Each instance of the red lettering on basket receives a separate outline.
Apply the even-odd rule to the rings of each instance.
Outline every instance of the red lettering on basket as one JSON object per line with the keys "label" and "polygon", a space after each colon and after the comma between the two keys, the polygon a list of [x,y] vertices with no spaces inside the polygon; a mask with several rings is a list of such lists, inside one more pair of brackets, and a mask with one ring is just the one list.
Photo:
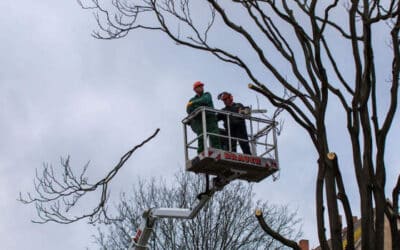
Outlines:
{"label": "red lettering on basket", "polygon": [[224,152],[224,159],[229,160],[241,162],[245,163],[249,163],[257,165],[261,165],[261,159],[258,157],[256,157],[244,155],[239,154],[239,155],[232,153],[228,152]]}

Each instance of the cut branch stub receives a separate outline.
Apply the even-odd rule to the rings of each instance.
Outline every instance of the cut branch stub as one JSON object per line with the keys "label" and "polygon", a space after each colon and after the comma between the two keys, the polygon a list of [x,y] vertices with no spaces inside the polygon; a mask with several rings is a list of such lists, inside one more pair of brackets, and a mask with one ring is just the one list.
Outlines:
{"label": "cut branch stub", "polygon": [[327,158],[330,160],[334,160],[336,158],[336,154],[334,152],[330,152],[327,154]]}

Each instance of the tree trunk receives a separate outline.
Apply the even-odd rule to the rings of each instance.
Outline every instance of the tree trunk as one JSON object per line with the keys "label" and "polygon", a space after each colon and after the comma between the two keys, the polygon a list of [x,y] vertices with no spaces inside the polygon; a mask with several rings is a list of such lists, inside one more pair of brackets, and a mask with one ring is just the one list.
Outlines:
{"label": "tree trunk", "polygon": [[[342,244],[341,229],[341,223],[340,223],[338,207],[336,195],[335,175],[333,167],[331,163],[326,163],[327,165],[325,178],[326,184],[326,193],[328,209],[329,220],[330,224],[331,236],[331,245],[333,250],[343,250]],[[327,155],[325,154],[325,160]]]}
{"label": "tree trunk", "polygon": [[316,211],[318,232],[318,236],[321,248],[324,250],[325,249],[329,249],[329,247],[327,243],[326,234],[326,230],[324,220],[324,213],[323,194],[323,190],[325,171],[325,164],[323,164],[323,159],[319,158],[318,163],[319,167],[318,172],[316,187]]}
{"label": "tree trunk", "polygon": [[373,216],[372,201],[371,188],[370,188],[367,180],[361,185],[360,189],[361,211],[361,219],[362,241],[362,250],[375,250],[373,237],[374,236],[373,223]]}

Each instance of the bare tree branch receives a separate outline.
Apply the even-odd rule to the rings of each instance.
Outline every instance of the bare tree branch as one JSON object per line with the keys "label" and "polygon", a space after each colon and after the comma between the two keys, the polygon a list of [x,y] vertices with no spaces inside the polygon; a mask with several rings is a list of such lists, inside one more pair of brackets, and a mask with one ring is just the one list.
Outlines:
{"label": "bare tree branch", "polygon": [[[25,204],[35,204],[38,216],[38,220],[34,220],[35,223],[41,223],[54,222],[64,224],[69,224],[84,219],[88,218],[91,224],[98,222],[107,222],[113,219],[108,216],[107,211],[108,186],[116,175],[135,151],[140,148],[155,137],[158,133],[160,129],[156,129],[156,131],[149,137],[123,155],[118,163],[109,171],[105,177],[93,184],[88,183],[88,179],[85,175],[89,164],[86,164],[78,177],[73,173],[69,157],[61,160],[61,170],[63,171],[60,178],[55,169],[51,165],[45,164],[43,170],[40,175],[36,170],[35,189],[35,196],[28,192],[25,198],[20,192],[19,201]],[[84,213],[80,215],[71,215],[72,208],[76,208],[79,202],[82,198],[95,191],[100,192],[100,197],[97,205],[93,208],[91,212]]]}
{"label": "bare tree branch", "polygon": [[272,237],[280,242],[286,246],[290,247],[296,250],[301,250],[300,246],[294,241],[287,239],[280,234],[275,231],[270,227],[268,226],[263,217],[262,211],[258,209],[257,209],[255,213],[255,215],[258,220],[260,225],[265,232]]}

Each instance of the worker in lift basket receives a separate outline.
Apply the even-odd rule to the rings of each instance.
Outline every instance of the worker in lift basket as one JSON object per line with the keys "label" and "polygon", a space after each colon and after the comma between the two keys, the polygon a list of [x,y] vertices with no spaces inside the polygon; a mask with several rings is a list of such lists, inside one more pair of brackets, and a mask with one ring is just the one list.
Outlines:
{"label": "worker in lift basket", "polygon": [[[233,97],[231,93],[227,92],[223,92],[218,95],[218,99],[223,101],[225,106],[222,110],[227,111],[233,112],[241,114],[249,114],[249,108],[244,106],[240,103],[233,102]],[[230,136],[246,140],[248,140],[248,137],[245,120],[238,117],[230,116],[229,118]],[[248,141],[239,141],[239,143],[243,153],[246,154],[251,155],[250,147]],[[218,114],[218,120],[223,120],[224,124],[225,131],[220,134],[228,135],[228,128],[227,115],[223,114]],[[231,140],[232,152],[236,152],[237,144],[237,140]],[[224,140],[221,147],[225,150],[228,150],[229,146],[229,140]]]}
{"label": "worker in lift basket", "polygon": [[[201,81],[196,81],[193,85],[193,89],[196,95],[190,99],[190,100],[187,104],[186,110],[189,115],[191,113],[199,107],[203,106],[207,107],[214,108],[211,95],[209,92],[204,92],[204,83],[200,82]],[[217,115],[206,112],[206,128],[207,132],[217,134],[219,133],[216,116]],[[201,112],[189,122],[192,129],[198,136],[203,133],[202,118]],[[220,142],[218,136],[209,135],[211,147],[220,149]],[[198,147],[197,152],[199,153],[204,150],[204,142],[202,136],[198,138]]]}

